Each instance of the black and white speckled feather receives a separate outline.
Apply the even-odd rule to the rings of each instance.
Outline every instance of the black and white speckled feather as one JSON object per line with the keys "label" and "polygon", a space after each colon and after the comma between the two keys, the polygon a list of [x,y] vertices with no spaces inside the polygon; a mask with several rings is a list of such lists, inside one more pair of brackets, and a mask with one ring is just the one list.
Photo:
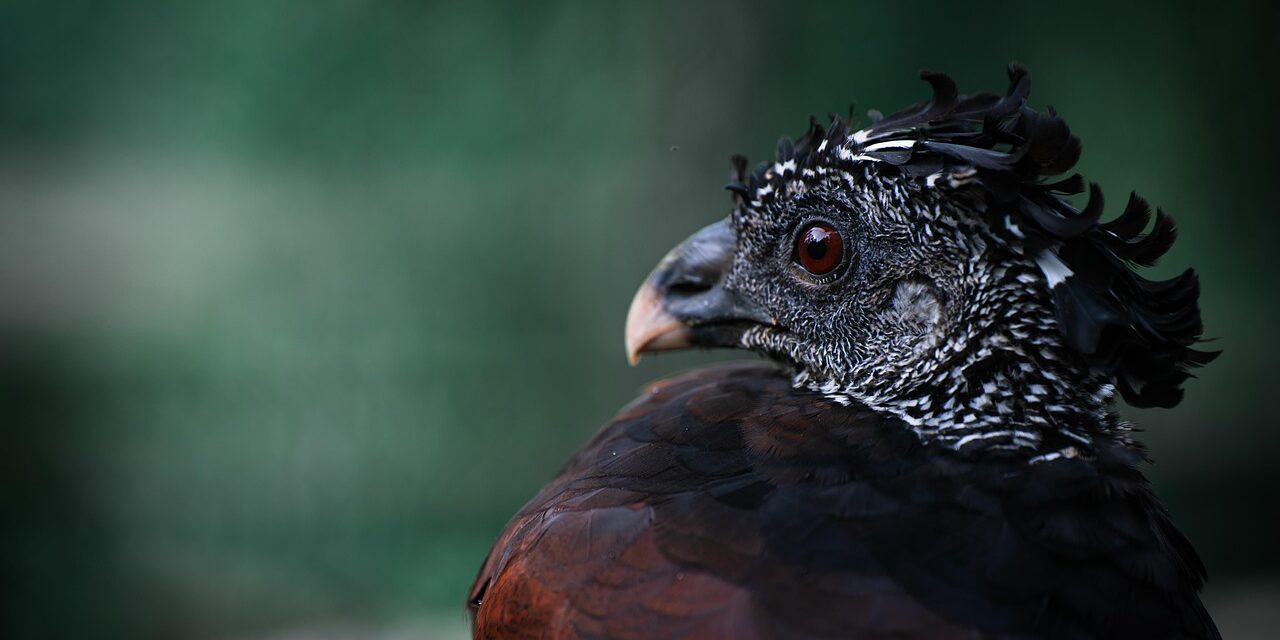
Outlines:
{"label": "black and white speckled feather", "polygon": [[[1080,156],[1080,143],[1052,108],[1039,113],[1026,105],[1031,80],[1023,67],[1011,64],[1008,94],[961,96],[948,75],[923,73],[933,89],[933,99],[884,118],[873,112],[871,126],[854,131],[837,115],[826,128],[814,120],[798,141],[781,140],[776,160],[747,173],[745,159],[735,156],[733,222],[741,244],[729,285],[765,302],[781,322],[747,330],[740,344],[796,365],[796,383],[845,402],[853,401],[900,416],[922,437],[962,451],[1026,451],[1039,461],[1090,452],[1092,438],[1101,432],[1122,438],[1127,427],[1108,410],[1117,391],[1132,406],[1173,406],[1190,371],[1217,355],[1193,349],[1202,332],[1196,275],[1190,270],[1169,281],[1146,280],[1135,268],[1153,264],[1172,244],[1175,234],[1171,218],[1159,211],[1149,232],[1150,207],[1135,194],[1116,219],[1103,223],[1101,189],[1091,184],[1087,204],[1079,210],[1065,198],[1084,191],[1084,179],[1069,172]],[[856,229],[857,266],[840,292],[810,290],[800,305],[774,274],[761,273],[799,222],[814,217],[836,218]],[[787,309],[821,310],[820,319],[787,317]]]}

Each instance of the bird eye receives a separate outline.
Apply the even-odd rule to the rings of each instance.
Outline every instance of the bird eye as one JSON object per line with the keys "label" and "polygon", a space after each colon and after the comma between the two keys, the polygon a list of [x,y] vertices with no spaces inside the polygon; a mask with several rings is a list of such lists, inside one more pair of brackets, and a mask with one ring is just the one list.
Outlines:
{"label": "bird eye", "polygon": [[806,271],[815,276],[825,275],[833,271],[842,263],[844,244],[840,235],[831,225],[819,221],[806,226],[798,236],[795,249],[795,261]]}

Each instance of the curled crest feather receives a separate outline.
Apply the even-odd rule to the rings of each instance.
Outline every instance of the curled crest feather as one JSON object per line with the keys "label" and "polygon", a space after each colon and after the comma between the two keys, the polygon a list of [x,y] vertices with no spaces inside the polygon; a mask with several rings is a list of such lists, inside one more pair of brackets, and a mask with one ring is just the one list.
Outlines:
{"label": "curled crest feather", "polygon": [[[1195,349],[1202,336],[1198,278],[1191,268],[1168,280],[1150,280],[1139,273],[1167,252],[1177,237],[1172,218],[1133,193],[1121,214],[1103,223],[1103,195],[1097,184],[1089,184],[1085,207],[1077,208],[1065,198],[1086,192],[1086,182],[1074,169],[1082,147],[1063,119],[1050,107],[1041,112],[1027,106],[1031,78],[1023,65],[1009,65],[1009,88],[1005,94],[960,95],[952,77],[927,70],[920,75],[932,87],[932,98],[884,117],[872,111],[870,126],[851,132],[848,119],[833,114],[825,127],[813,118],[802,137],[780,142],[775,162],[763,163],[748,173],[745,158],[735,157],[731,189],[737,207],[756,207],[786,192],[786,182],[838,169],[866,167],[929,187],[975,190],[990,228],[1039,262],[1049,284],[1058,326],[1067,345],[1080,354],[1089,367],[1110,377],[1126,401],[1135,407],[1172,407],[1182,399],[1182,385],[1194,368],[1212,361],[1219,353]],[[948,176],[964,176],[963,181],[948,181]]]}

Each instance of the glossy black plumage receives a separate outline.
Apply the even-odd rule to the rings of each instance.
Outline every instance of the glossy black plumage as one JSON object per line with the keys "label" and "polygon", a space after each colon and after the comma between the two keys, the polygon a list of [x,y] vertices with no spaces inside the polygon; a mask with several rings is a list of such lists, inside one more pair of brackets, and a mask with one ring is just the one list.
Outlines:
{"label": "glossy black plumage", "polygon": [[1171,523],[1135,465],[1144,457],[1134,445],[1099,441],[1094,459],[1064,459],[1032,466],[1017,458],[964,459],[920,440],[894,418],[794,388],[787,374],[767,364],[706,368],[658,383],[606,425],[508,525],[480,571],[470,595],[476,638],[626,638],[693,637],[752,638],[1215,638],[1219,636],[1196,594],[1204,575],[1196,554]]}

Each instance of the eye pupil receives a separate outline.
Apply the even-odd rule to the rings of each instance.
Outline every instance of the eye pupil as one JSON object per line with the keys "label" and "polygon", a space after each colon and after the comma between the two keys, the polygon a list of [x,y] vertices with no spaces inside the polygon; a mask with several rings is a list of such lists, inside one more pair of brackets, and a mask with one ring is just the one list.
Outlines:
{"label": "eye pupil", "polygon": [[825,243],[825,238],[821,240],[815,240],[811,238],[806,238],[805,248],[809,258],[813,260],[821,260],[827,252],[827,246]]}
{"label": "eye pupil", "polygon": [[798,264],[809,273],[815,275],[824,275],[834,270],[841,264],[844,246],[840,234],[829,224],[819,222],[811,224],[804,228],[798,239],[795,253]]}

